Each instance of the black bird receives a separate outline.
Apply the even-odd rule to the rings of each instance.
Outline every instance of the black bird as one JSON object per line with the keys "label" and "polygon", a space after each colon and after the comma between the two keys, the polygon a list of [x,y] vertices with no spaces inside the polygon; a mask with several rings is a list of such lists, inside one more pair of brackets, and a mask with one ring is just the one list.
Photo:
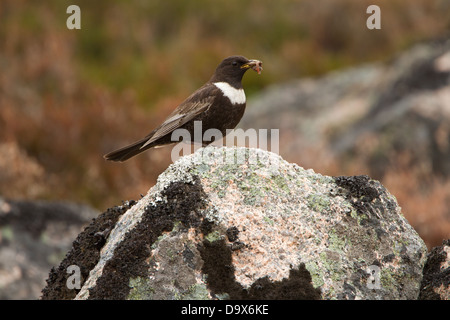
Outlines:
{"label": "black bird", "polygon": [[[105,160],[118,161],[124,161],[150,148],[162,146],[178,142],[172,141],[171,136],[173,131],[180,128],[185,129],[189,132],[192,138],[194,138],[194,121],[202,121],[202,138],[204,132],[209,129],[219,129],[224,137],[227,129],[234,129],[241,119],[244,113],[246,104],[246,99],[242,84],[242,78],[244,74],[248,69],[252,69],[260,74],[262,67],[262,62],[258,60],[250,60],[242,56],[235,55],[224,59],[218,66],[209,81],[191,95],[178,106],[168,117],[162,124],[142,139],[132,144],[109,153],[104,156]],[[212,141],[195,141],[206,145],[213,142],[213,138]]]}

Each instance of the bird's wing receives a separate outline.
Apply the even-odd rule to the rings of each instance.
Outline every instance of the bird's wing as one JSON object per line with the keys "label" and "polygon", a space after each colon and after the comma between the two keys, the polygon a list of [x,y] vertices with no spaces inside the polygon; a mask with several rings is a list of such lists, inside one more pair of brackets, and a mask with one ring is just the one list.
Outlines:
{"label": "bird's wing", "polygon": [[189,97],[175,109],[173,113],[161,124],[149,138],[149,139],[141,148],[143,148],[164,136],[179,128],[203,112],[209,109],[209,107],[213,104],[215,96],[210,94],[205,96],[205,86],[197,91]]}

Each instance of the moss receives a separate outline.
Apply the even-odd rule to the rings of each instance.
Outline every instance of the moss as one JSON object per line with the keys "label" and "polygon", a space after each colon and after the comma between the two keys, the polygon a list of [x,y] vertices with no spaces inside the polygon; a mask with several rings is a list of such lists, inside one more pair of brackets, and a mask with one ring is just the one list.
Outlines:
{"label": "moss", "polygon": [[342,234],[338,234],[334,231],[333,231],[329,233],[329,249],[338,252],[342,252],[344,249],[349,243],[346,236]]}
{"label": "moss", "polygon": [[308,195],[307,200],[308,201],[307,206],[312,210],[318,212],[323,212],[327,210],[327,209],[330,205],[330,200],[328,196],[324,196],[319,194],[312,194]]}
{"label": "moss", "polygon": [[[55,299],[59,300],[72,299],[76,296],[79,290],[73,290],[68,288],[66,284],[67,278],[67,267],[74,264],[79,265],[81,272],[81,278],[84,282],[89,276],[89,271],[93,269],[98,263],[100,256],[100,252],[105,240],[104,236],[98,237],[94,235],[107,229],[111,230],[114,226],[119,217],[134,205],[135,201],[130,201],[122,206],[111,208],[97,217],[87,226],[83,232],[79,234],[73,244],[72,248],[58,267],[51,270],[47,282],[47,286],[43,289],[41,299],[46,300]],[[129,290],[127,278],[126,283],[127,288]]]}
{"label": "moss", "polygon": [[189,288],[186,292],[181,292],[177,291],[175,294],[175,299],[178,300],[208,300],[210,299],[209,295],[209,291],[207,289],[206,285],[203,283],[199,283],[191,286]]}
{"label": "moss", "polygon": [[14,239],[14,232],[12,227],[7,225],[8,226],[2,226],[4,227],[0,228],[0,234],[4,241],[11,241],[11,243]]}
{"label": "moss", "polygon": [[267,194],[270,193],[280,194],[284,195],[289,193],[290,189],[284,177],[277,175],[273,175],[269,178],[261,176],[255,173],[261,167],[252,168],[253,166],[249,168],[249,174],[242,180],[238,182],[238,186],[244,195],[244,203],[250,205],[256,205],[264,199]]}
{"label": "moss", "polygon": [[[151,285],[152,281],[148,278],[137,277],[135,278],[131,278],[129,284],[130,288],[130,292],[126,299],[130,300],[152,300],[155,293],[155,289]],[[181,291],[177,289],[173,282],[172,285],[173,289],[172,291],[174,300],[209,300],[209,293],[204,283],[193,284],[185,291]]]}
{"label": "moss", "polygon": [[395,241],[392,247],[392,251],[395,255],[395,256],[399,257],[405,249],[409,244],[409,241],[406,239],[397,239],[399,240]]}
{"label": "moss", "polygon": [[183,225],[181,221],[174,221],[174,223],[173,227],[171,231],[162,233],[157,239],[151,246],[152,251],[153,250],[158,247],[159,243],[164,239],[171,234],[179,232]]}
{"label": "moss", "polygon": [[309,272],[311,276],[312,280],[312,284],[315,289],[324,285],[324,281],[323,279],[324,277],[323,272],[319,267],[315,261],[311,261],[306,263],[305,262],[305,267]]}
{"label": "moss", "polygon": [[150,300],[152,299],[155,292],[154,288],[151,285],[151,281],[147,278],[137,277],[135,278],[130,278],[129,284],[130,290],[129,295],[128,293],[127,299],[132,300]]}
{"label": "moss", "polygon": [[[140,221],[134,228],[127,231],[123,239],[114,250],[114,255],[107,261],[102,270],[102,275],[97,279],[96,286],[89,290],[89,299],[123,299],[129,296],[130,290],[130,279],[138,277],[146,279],[149,273],[149,265],[148,260],[151,255],[151,246],[162,235],[170,233],[178,227],[174,224],[180,220],[184,228],[200,225],[200,212],[203,208],[206,196],[197,177],[190,183],[178,181],[170,183],[161,193],[161,198],[167,198],[167,202],[163,202],[153,206],[149,206],[145,208]],[[173,251],[172,258],[176,257]]]}
{"label": "moss", "polygon": [[194,174],[199,175],[201,175],[200,176],[209,172],[210,170],[210,166],[204,163],[201,163],[194,167],[195,169],[193,170]]}
{"label": "moss", "polygon": [[214,242],[222,239],[223,238],[221,234],[217,231],[215,231],[208,233],[204,238],[210,242]]}
{"label": "moss", "polygon": [[350,216],[356,220],[357,220],[358,225],[362,225],[362,223],[363,223],[365,222],[363,221],[368,219],[367,215],[363,213],[359,213],[359,212],[352,208],[350,214]]}
{"label": "moss", "polygon": [[266,190],[261,186],[266,186],[266,181],[261,181],[262,179],[257,174],[251,173],[244,178],[246,179],[239,180],[237,184],[239,189],[244,196],[243,200],[244,204],[254,206],[259,204],[264,196]]}
{"label": "moss", "polygon": [[380,272],[380,280],[382,289],[390,291],[395,290],[395,289],[398,285],[397,281],[395,279],[395,272],[387,268],[382,268]]}
{"label": "moss", "polygon": [[263,216],[265,217],[263,218],[265,222],[269,224],[271,226],[275,225],[274,224],[274,221],[268,217],[267,216]]}
{"label": "moss", "polygon": [[325,251],[320,254],[320,259],[322,263],[322,267],[326,270],[333,282],[339,282],[346,274],[345,270],[343,270],[342,266],[339,260],[340,260],[338,255],[333,252],[329,251]]}
{"label": "moss", "polygon": [[290,193],[290,189],[284,177],[279,175],[272,175],[271,182],[276,185],[278,190],[282,190],[284,193],[288,194]]}
{"label": "moss", "polygon": [[159,244],[163,239],[167,237],[167,233],[163,233],[165,234],[160,235],[155,242],[151,245],[151,249],[153,250],[156,249]]}
{"label": "moss", "polygon": [[330,184],[334,182],[332,177],[320,175],[321,174],[314,174],[311,178],[312,180],[317,182],[318,184],[323,185]]}
{"label": "moss", "polygon": [[[267,165],[257,159],[256,163],[248,163],[248,149],[243,156],[236,148],[233,160],[237,160],[241,163],[245,162],[245,171],[240,164],[226,162],[220,165],[221,170],[211,172],[209,166],[205,164],[198,164],[191,170],[193,174],[199,175],[202,178],[206,178],[211,181],[210,186],[219,198],[225,198],[230,182],[235,184],[243,196],[243,200],[244,204],[254,206],[259,204],[265,197],[266,193],[289,193],[290,189],[284,177],[279,175],[273,174],[269,177],[262,176],[256,173]],[[222,154],[216,155],[219,157],[230,157],[225,154],[226,150]]]}
{"label": "moss", "polygon": [[196,166],[196,170],[193,171],[197,172],[202,178],[208,178],[211,182],[210,186],[217,194],[221,199],[226,195],[226,191],[229,185],[229,181],[236,181],[236,174],[238,169],[235,165],[231,164],[224,164],[221,168],[221,172],[219,173],[215,171],[214,172],[206,171],[202,171],[206,168],[200,166]]}

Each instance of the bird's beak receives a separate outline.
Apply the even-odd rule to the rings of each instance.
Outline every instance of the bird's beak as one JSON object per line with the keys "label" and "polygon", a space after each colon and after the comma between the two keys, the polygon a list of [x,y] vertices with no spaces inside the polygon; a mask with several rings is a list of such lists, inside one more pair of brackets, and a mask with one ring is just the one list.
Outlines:
{"label": "bird's beak", "polygon": [[241,66],[241,69],[250,69],[250,68],[255,71],[259,74],[260,74],[263,69],[262,66],[262,62],[258,60],[249,60],[247,63]]}

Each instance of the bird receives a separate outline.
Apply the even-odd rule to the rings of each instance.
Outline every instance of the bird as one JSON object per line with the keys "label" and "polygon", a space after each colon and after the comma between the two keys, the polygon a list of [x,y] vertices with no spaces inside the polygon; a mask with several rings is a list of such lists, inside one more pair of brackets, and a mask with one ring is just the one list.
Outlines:
{"label": "bird", "polygon": [[[143,138],[131,144],[104,155],[105,160],[123,162],[151,148],[160,147],[178,142],[172,140],[172,133],[178,129],[186,129],[194,138],[194,121],[201,121],[202,134],[209,129],[217,129],[225,136],[227,129],[234,129],[242,118],[246,107],[246,98],[242,83],[242,79],[246,71],[251,69],[260,74],[262,70],[262,61],[254,59],[248,59],[240,55],[234,55],[224,59],[217,67],[209,80],[176,107],[174,111],[156,128]],[[204,146],[214,142],[214,138],[209,141],[195,141],[190,142],[199,142]]]}

